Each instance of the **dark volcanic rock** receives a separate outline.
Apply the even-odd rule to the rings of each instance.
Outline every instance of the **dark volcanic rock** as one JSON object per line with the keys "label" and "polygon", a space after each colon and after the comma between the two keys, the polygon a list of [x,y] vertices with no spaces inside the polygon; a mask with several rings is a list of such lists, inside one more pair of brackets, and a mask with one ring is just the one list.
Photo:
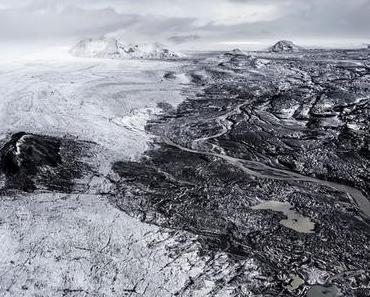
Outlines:
{"label": "dark volcanic rock", "polygon": [[82,177],[83,173],[89,169],[89,166],[78,159],[83,155],[87,153],[87,144],[68,139],[33,134],[20,132],[12,135],[8,141],[4,144],[0,151],[0,171],[5,177],[5,186],[2,190],[15,189],[30,192],[38,189],[42,189],[65,192],[71,192],[75,186],[74,179]]}
{"label": "dark volcanic rock", "polygon": [[[148,125],[147,129],[159,137],[157,145],[139,162],[117,162],[112,168],[120,178],[117,184],[117,194],[111,199],[119,208],[148,222],[175,229],[187,230],[197,234],[207,253],[227,252],[230,256],[230,263],[239,266],[242,272],[246,259],[252,259],[257,262],[266,280],[261,286],[248,285],[248,278],[238,273],[231,275],[235,282],[220,284],[220,288],[229,286],[233,288],[233,296],[304,296],[320,275],[320,280],[325,286],[338,288],[343,296],[357,296],[368,287],[370,276],[368,272],[370,260],[369,197],[370,190],[369,123],[370,70],[362,58],[364,53],[358,52],[356,60],[344,64],[340,62],[348,52],[305,52],[304,58],[273,57],[257,54],[253,56],[229,53],[197,63],[193,83],[200,90],[174,110],[170,110]],[[283,203],[299,214],[293,221],[293,226],[282,224],[286,216],[280,212],[264,209],[258,210],[250,208],[264,201]],[[298,288],[289,288],[292,274],[304,280]],[[314,229],[305,229],[305,224],[314,224]],[[302,229],[294,229],[299,223],[302,217]]]}

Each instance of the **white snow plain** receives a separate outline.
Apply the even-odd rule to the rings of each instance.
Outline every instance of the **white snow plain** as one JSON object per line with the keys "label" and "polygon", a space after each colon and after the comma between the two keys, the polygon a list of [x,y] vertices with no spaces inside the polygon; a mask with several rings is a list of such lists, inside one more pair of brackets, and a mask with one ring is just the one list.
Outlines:
{"label": "white snow plain", "polygon": [[[29,194],[15,192],[0,198],[0,296],[132,296],[172,296],[175,292],[183,290],[190,278],[199,279],[205,284],[197,295],[195,291],[191,296],[204,295],[204,290],[211,290],[212,279],[205,279],[203,269],[207,260],[198,256],[199,247],[194,235],[184,232],[176,232],[145,224],[117,209],[105,198],[94,193],[94,188],[107,186],[102,178],[95,177],[91,182],[90,194],[35,193]],[[118,160],[139,158],[146,149],[151,138],[144,129],[146,121],[161,111],[156,105],[163,101],[175,106],[183,100],[182,89],[187,82],[184,74],[175,79],[167,80],[162,77],[168,70],[181,69],[181,62],[143,61],[130,61],[67,58],[63,60],[48,61],[31,59],[27,61],[0,62],[0,140],[5,139],[6,135],[20,131],[49,135],[73,137],[80,140],[94,141],[98,147],[96,159],[91,161],[100,167],[100,172],[103,176],[109,172],[111,163]],[[185,243],[180,248],[177,240],[186,236]]]}
{"label": "white snow plain", "polygon": [[59,136],[64,135],[71,135],[82,140],[94,141],[103,146],[116,152],[120,158],[130,158],[137,157],[146,149],[149,136],[144,131],[144,125],[151,115],[161,111],[157,107],[157,103],[166,102],[175,106],[183,100],[181,90],[186,81],[186,77],[182,76],[174,80],[167,80],[162,77],[170,69],[181,68],[181,64],[177,62],[126,60],[88,59],[69,58],[63,61],[32,61],[21,63],[8,63],[0,66],[0,135],[17,131],[22,131]]}

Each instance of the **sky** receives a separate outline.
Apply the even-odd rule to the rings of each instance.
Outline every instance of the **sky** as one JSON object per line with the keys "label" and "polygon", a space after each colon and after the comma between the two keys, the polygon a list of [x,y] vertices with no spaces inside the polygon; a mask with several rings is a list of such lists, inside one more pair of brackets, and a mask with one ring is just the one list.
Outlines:
{"label": "sky", "polygon": [[107,35],[116,36],[130,42],[157,41],[191,48],[194,44],[215,47],[222,45],[238,45],[252,46],[275,40],[288,39],[308,44],[339,44],[358,45],[370,42],[370,0],[0,0],[0,42],[11,44],[40,42],[73,43],[83,38]]}

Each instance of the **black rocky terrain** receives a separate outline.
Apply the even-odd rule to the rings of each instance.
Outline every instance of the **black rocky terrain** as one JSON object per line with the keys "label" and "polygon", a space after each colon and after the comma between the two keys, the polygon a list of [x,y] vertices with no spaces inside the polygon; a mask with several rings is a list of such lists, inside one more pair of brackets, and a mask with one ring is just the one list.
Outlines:
{"label": "black rocky terrain", "polygon": [[[158,136],[158,140],[139,162],[116,162],[112,168],[120,178],[112,202],[125,211],[140,217],[143,221],[175,229],[187,230],[198,235],[205,253],[226,252],[229,256],[230,265],[235,268],[225,274],[210,261],[209,266],[218,276],[218,286],[212,293],[215,297],[222,288],[231,287],[233,296],[364,296],[370,296],[370,247],[370,209],[369,205],[370,183],[370,153],[369,149],[370,131],[370,56],[368,51],[307,51],[303,53],[286,55],[266,53],[256,53],[249,55],[236,51],[195,61],[190,73],[193,83],[188,99],[175,109],[167,108],[161,116],[147,125],[147,130]],[[265,201],[288,202],[292,209],[314,223],[314,229],[300,232],[280,223],[285,217],[281,212],[251,208]],[[246,262],[251,259],[258,264],[260,277],[251,278]],[[192,280],[187,289],[196,288],[201,280]],[[300,224],[295,217],[292,224]]]}
{"label": "black rocky terrain", "polygon": [[28,192],[32,192],[38,190],[43,190],[66,193],[70,193],[79,187],[75,180],[83,177],[84,173],[91,171],[90,165],[82,161],[83,157],[89,156],[89,143],[80,142],[73,139],[53,137],[22,132],[18,132],[10,136],[2,146],[0,153],[0,171],[2,182],[1,191],[18,190]]}
{"label": "black rocky terrain", "polygon": [[[237,50],[215,56],[204,55],[189,62],[186,70],[192,84],[183,92],[189,97],[175,109],[167,103],[158,105],[164,112],[146,126],[147,131],[157,136],[156,140],[139,162],[122,161],[112,164],[112,174],[107,177],[94,168],[94,144],[73,139],[19,132],[9,136],[0,142],[0,194],[8,195],[13,192],[89,193],[89,177],[98,176],[109,184],[102,187],[110,201],[121,210],[146,222],[175,230],[185,230],[195,235],[201,246],[200,255],[208,258],[206,266],[196,278],[191,278],[176,296],[193,296],[195,291],[205,287],[208,281],[216,283],[208,296],[222,296],[227,290],[230,296],[306,296],[310,297],[331,296],[361,297],[370,296],[370,202],[370,147],[370,52],[365,50],[337,51],[306,50],[298,53],[269,52],[247,54]],[[175,249],[177,253],[186,253],[188,239],[185,235]],[[177,72],[167,72],[163,78],[169,80],[176,80]]]}

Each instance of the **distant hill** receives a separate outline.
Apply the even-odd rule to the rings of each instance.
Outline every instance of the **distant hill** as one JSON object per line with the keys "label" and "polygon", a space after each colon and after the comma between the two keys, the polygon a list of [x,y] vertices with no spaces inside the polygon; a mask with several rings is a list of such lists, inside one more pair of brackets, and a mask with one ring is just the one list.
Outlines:
{"label": "distant hill", "polygon": [[123,59],[173,59],[182,57],[182,55],[173,51],[158,43],[148,44],[127,44],[114,38],[108,37],[103,37],[99,38],[91,38],[82,40],[75,45],[70,51],[71,54],[78,57],[100,58]]}
{"label": "distant hill", "polygon": [[291,41],[286,40],[282,40],[280,41],[279,41],[271,47],[269,49],[270,52],[281,53],[287,53],[298,52],[304,50],[303,48],[296,45]]}

